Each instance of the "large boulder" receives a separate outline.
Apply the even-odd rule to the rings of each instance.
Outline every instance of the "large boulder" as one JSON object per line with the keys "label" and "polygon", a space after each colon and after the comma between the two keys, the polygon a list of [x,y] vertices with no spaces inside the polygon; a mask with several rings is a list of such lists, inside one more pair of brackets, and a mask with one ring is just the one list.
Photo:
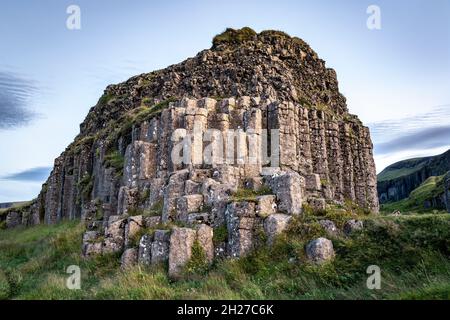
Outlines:
{"label": "large boulder", "polygon": [[267,237],[269,245],[273,244],[274,239],[275,240],[276,236],[282,233],[287,227],[289,223],[292,218],[293,217],[285,214],[272,214],[265,219],[264,224],[264,229],[267,235]]}
{"label": "large boulder", "polygon": [[332,242],[325,238],[321,237],[321,238],[316,239],[309,242],[306,247],[306,253],[309,260],[315,263],[319,264],[333,259],[335,255]]}
{"label": "large boulder", "polygon": [[304,198],[303,196],[304,180],[297,172],[291,171],[273,175],[268,180],[269,185],[273,192],[276,194],[278,202],[278,211],[292,215],[296,215],[302,213],[302,206]]}

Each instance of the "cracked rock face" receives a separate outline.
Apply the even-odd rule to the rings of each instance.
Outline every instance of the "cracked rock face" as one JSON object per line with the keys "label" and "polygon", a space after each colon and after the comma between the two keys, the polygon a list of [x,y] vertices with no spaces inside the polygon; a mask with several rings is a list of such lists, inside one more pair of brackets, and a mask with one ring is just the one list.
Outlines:
{"label": "cracked rock face", "polygon": [[[261,233],[266,233],[269,242],[285,230],[293,215],[302,215],[302,204],[308,204],[320,212],[328,205],[348,199],[367,209],[378,212],[375,168],[369,131],[355,116],[348,113],[344,97],[339,93],[336,75],[303,40],[272,31],[266,31],[238,41],[230,40],[229,32],[214,39],[214,46],[181,63],[162,70],[136,76],[120,84],[108,86],[105,93],[81,125],[81,131],[75,140],[55,161],[54,168],[39,196],[25,213],[11,212],[6,216],[11,227],[20,224],[55,223],[64,219],[84,218],[88,232],[83,243],[83,252],[86,256],[111,252],[129,252],[125,256],[144,264],[153,264],[169,260],[169,274],[177,278],[191,257],[194,242],[199,241],[209,262],[216,256],[240,257],[255,249],[261,243]],[[184,157],[190,163],[174,161],[179,139],[193,139],[191,146],[181,148]],[[218,228],[226,229],[218,247],[214,248],[212,236]],[[220,161],[224,147],[218,141],[235,148],[228,155],[232,162]],[[259,194],[251,199],[240,199],[233,196],[243,189]],[[264,146],[271,151],[266,153],[272,162],[267,163],[263,150]],[[200,133],[200,142],[190,137],[195,133]],[[236,133],[231,140],[226,140],[231,131]],[[185,226],[170,230],[174,224]]]}

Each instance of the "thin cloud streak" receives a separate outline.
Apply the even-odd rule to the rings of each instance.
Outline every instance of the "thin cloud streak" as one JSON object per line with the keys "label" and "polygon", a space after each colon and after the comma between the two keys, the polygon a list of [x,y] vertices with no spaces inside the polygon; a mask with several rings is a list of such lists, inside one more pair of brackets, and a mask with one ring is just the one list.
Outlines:
{"label": "thin cloud streak", "polygon": [[37,117],[37,113],[29,109],[29,105],[32,98],[39,92],[38,88],[33,81],[30,80],[9,71],[0,71],[0,129],[11,129],[25,125]]}

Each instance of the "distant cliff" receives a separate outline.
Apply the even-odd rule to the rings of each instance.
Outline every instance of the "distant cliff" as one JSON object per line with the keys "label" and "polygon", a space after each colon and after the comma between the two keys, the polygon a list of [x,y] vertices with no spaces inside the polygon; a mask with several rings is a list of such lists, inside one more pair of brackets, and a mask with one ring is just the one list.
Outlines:
{"label": "distant cliff", "polygon": [[448,151],[440,155],[428,157],[411,159],[398,162],[389,166],[378,175],[378,183],[377,187],[380,203],[393,202],[407,198],[413,190],[417,188],[430,177],[435,176],[441,176],[450,170],[450,149]]}

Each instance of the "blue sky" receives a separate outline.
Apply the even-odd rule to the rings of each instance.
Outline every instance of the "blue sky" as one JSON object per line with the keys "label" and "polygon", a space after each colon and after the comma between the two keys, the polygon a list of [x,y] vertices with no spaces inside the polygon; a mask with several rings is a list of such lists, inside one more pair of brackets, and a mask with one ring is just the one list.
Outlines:
{"label": "blue sky", "polygon": [[[450,147],[450,0],[424,0],[370,1],[358,0],[298,1],[160,1],[113,1],[89,0],[55,1],[9,0],[0,3],[0,202],[31,199],[37,194],[54,160],[74,138],[79,131],[79,125],[108,84],[120,82],[136,74],[162,68],[181,61],[210,46],[213,36],[228,27],[250,26],[257,31],[268,29],[278,29],[303,39],[337,72],[341,91],[347,98],[349,109],[371,127],[375,148],[375,156],[378,172],[392,162],[406,158],[440,153]],[[366,27],[367,7],[372,4],[381,7],[381,30],[370,30]],[[76,3],[81,9],[81,30],[66,29],[67,7]]]}

